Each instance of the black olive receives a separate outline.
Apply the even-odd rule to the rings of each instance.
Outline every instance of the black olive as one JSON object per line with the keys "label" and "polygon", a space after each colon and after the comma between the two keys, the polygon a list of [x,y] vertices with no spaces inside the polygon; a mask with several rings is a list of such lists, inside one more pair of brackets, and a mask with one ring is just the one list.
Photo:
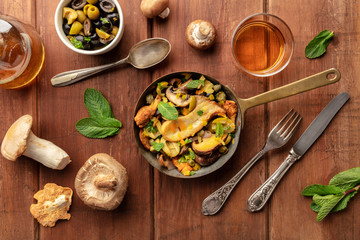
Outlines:
{"label": "black olive", "polygon": [[105,32],[110,33],[112,31],[113,27],[112,22],[107,18],[100,18],[100,19],[102,23],[102,27],[101,27]]}
{"label": "black olive", "polygon": [[109,13],[114,12],[115,8],[115,4],[110,0],[102,0],[99,4],[101,9],[105,12]]}
{"label": "black olive", "polygon": [[106,18],[110,20],[111,21],[113,25],[118,26],[119,26],[119,14],[117,13],[110,13],[106,15]]}
{"label": "black olive", "polygon": [[76,40],[81,42],[83,46],[84,49],[87,50],[91,49],[91,43],[90,45],[91,39],[89,37],[85,37],[81,35],[76,35],[75,38]]}
{"label": "black olive", "polygon": [[96,19],[98,20],[93,20],[92,23],[94,27],[100,29],[102,26],[102,21],[101,23],[100,19]]}
{"label": "black olive", "polygon": [[71,7],[76,10],[82,9],[87,3],[87,1],[85,0],[73,0],[71,3]]}
{"label": "black olive", "polygon": [[109,43],[115,38],[114,35],[111,35],[110,37],[106,39],[100,38],[100,42],[103,44],[108,44]]}
{"label": "black olive", "polygon": [[90,36],[90,42],[93,47],[98,47],[102,45],[100,42],[100,40],[97,34],[95,32],[94,34]]}
{"label": "black olive", "polygon": [[67,35],[69,35],[71,27],[71,25],[67,24],[67,21],[64,21],[63,28],[64,33]]}

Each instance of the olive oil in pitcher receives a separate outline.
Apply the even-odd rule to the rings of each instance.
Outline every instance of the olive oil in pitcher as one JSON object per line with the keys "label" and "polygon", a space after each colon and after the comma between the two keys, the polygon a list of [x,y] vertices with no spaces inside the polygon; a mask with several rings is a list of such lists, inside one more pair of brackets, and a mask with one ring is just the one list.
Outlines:
{"label": "olive oil in pitcher", "polygon": [[12,17],[0,15],[0,87],[8,89],[14,89],[24,87],[30,84],[34,80],[41,70],[43,65],[45,54],[43,45],[39,36],[33,27],[22,23]]}

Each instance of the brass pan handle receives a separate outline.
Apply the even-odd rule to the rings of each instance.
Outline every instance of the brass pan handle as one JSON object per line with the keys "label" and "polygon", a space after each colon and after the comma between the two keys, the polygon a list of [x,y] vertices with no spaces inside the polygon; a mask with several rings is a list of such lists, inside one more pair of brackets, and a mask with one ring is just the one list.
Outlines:
{"label": "brass pan handle", "polygon": [[341,76],[340,72],[336,68],[332,68],[316,74],[315,74],[294,82],[283,86],[258,95],[247,99],[238,99],[239,104],[241,110],[242,120],[247,109],[266,103],[281,99],[287,97],[310,90],[331,84],[332,84],[340,80]]}

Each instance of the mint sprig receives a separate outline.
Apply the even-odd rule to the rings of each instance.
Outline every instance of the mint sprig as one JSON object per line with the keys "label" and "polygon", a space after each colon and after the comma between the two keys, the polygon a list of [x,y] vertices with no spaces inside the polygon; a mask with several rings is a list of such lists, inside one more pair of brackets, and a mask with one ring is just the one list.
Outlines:
{"label": "mint sprig", "polygon": [[91,118],[86,118],[79,120],[76,124],[76,128],[78,132],[85,136],[89,138],[103,138],[115,135],[119,133],[122,126],[122,123],[114,117],[110,105],[103,95],[99,91],[95,89],[89,88],[85,90],[84,97],[84,102]]}
{"label": "mint sprig", "polygon": [[318,213],[317,218],[318,222],[324,219],[328,214],[332,212],[336,212],[342,210],[347,207],[347,205],[351,198],[356,195],[360,186],[360,167],[357,167],[341,172],[336,175],[330,180],[329,185],[320,185],[316,184],[306,187],[302,192],[302,196],[312,196],[313,200],[310,207],[313,211]]}

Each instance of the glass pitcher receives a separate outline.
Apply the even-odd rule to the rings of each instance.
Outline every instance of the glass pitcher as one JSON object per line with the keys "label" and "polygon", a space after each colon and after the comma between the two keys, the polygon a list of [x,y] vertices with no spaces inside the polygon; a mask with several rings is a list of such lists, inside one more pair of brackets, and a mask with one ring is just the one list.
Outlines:
{"label": "glass pitcher", "polygon": [[0,87],[8,89],[15,89],[27,86],[32,83],[41,70],[44,62],[45,54],[43,45],[40,37],[34,28],[30,25],[25,24],[9,16],[1,15],[0,13]]}

